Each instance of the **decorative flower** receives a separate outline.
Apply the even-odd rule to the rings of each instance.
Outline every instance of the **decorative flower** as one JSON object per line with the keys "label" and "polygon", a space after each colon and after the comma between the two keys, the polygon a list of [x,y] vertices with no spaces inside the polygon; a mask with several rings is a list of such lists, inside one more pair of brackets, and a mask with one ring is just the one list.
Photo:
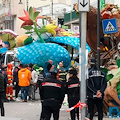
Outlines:
{"label": "decorative flower", "polygon": [[17,17],[23,21],[25,22],[21,25],[21,28],[26,25],[33,25],[33,21],[30,19],[29,14],[28,12],[24,10],[25,16],[23,17]]}
{"label": "decorative flower", "polygon": [[55,30],[57,27],[54,22],[54,20],[52,24],[49,24],[44,27],[48,30],[48,33],[51,33],[55,38],[56,32]]}
{"label": "decorative flower", "polygon": [[[17,17],[23,21],[25,22],[21,25],[21,28],[26,25],[33,25],[33,19],[30,18],[30,12],[32,13],[32,11],[27,12],[28,11],[24,10],[25,16],[23,17]],[[37,16],[35,19],[35,20],[37,24],[37,19],[42,18],[44,17],[40,16]],[[34,13],[38,13],[40,12],[35,12],[36,10],[34,7],[33,11],[33,15]]]}

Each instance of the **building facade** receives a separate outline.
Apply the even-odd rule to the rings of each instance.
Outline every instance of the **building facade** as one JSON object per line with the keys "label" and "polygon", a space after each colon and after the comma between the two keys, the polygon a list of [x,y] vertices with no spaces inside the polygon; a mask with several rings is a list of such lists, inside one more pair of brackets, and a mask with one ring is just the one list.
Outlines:
{"label": "building facade", "polygon": [[58,18],[64,18],[64,13],[68,11],[70,11],[71,7],[71,0],[0,0],[0,29],[11,29],[15,31],[18,35],[23,35],[25,34],[25,30],[21,28],[20,27],[23,22],[24,21],[22,21],[17,18],[24,15],[25,17],[23,9],[28,10],[30,6],[34,7],[38,11],[40,11],[40,15],[48,16],[52,16],[51,17],[56,19],[57,23],[58,22]]}

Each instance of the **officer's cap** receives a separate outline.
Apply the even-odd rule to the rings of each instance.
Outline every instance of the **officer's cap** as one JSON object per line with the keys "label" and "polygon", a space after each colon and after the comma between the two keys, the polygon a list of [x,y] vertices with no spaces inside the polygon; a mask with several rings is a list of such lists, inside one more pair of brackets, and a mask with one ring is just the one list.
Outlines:
{"label": "officer's cap", "polygon": [[77,75],[77,70],[74,68],[71,69],[67,72],[70,74]]}
{"label": "officer's cap", "polygon": [[91,58],[90,61],[91,66],[92,65],[96,64],[96,59],[95,58]]}

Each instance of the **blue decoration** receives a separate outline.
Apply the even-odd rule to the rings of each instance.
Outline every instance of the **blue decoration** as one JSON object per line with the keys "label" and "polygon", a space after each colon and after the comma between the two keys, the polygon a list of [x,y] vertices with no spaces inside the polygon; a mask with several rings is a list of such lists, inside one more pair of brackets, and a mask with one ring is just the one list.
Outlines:
{"label": "blue decoration", "polygon": [[[54,37],[56,38],[50,37],[50,38],[45,40],[47,42],[55,42],[53,43],[40,43],[37,41],[28,45],[27,45],[17,48],[18,54],[17,53],[17,57],[23,64],[27,64],[31,63],[39,65],[37,66],[45,67],[45,62],[50,61],[48,60],[52,60],[54,65],[60,64],[58,63],[62,61],[63,61],[64,67],[67,71],[71,65],[71,60],[69,52],[64,48],[61,46],[57,44],[54,43],[63,43],[63,44],[72,46],[72,47],[77,49],[78,51],[79,49],[79,38],[73,37]],[[90,49],[88,45],[86,43],[86,50],[87,48],[90,53]]]}
{"label": "blue decoration", "polygon": [[64,48],[61,46],[57,44],[53,43],[43,43],[35,42],[33,43],[32,43],[28,45],[17,48],[18,54],[17,53],[17,57],[23,64],[27,64],[31,63],[36,64],[39,66],[43,67],[45,66],[45,62],[49,60],[52,60],[54,64],[58,64],[59,62],[63,61],[64,67],[64,68],[68,69],[70,66],[70,60],[71,60],[69,52]]}
{"label": "blue decoration", "polygon": [[[49,37],[51,38],[44,40],[47,42],[51,42],[60,43],[71,46],[72,47],[77,49],[78,51],[79,49],[79,38],[75,37],[57,37],[53,38],[55,37]],[[90,51],[90,46],[89,48],[88,44],[86,44],[86,50],[87,48],[89,53]]]}
{"label": "blue decoration", "polygon": [[1,53],[5,54],[8,49],[5,47],[0,49],[0,53]]}

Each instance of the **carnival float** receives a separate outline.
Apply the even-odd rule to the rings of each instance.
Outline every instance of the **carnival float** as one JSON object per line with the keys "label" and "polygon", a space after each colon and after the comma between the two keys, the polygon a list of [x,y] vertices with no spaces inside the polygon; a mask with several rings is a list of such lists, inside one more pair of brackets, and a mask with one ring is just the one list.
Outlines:
{"label": "carnival float", "polygon": [[[21,36],[17,35],[14,31],[8,30],[1,30],[0,33],[2,34],[0,37],[3,41],[4,43],[5,39],[1,38],[3,37],[7,34],[13,37],[15,39],[11,40],[8,38],[10,37],[4,37],[9,39],[5,40],[10,42],[10,46],[15,46],[16,44],[16,56],[23,64],[27,64],[32,63],[42,67],[44,67],[46,61],[51,60],[53,61],[54,65],[56,65],[60,62],[63,61],[64,65],[64,67],[67,71],[70,68],[71,64],[71,60],[70,53],[62,46],[60,44],[68,45],[78,50],[79,52],[79,34],[74,33],[66,31],[66,30],[55,25],[54,21],[48,25],[44,25],[44,19],[43,22],[43,26],[39,27],[37,23],[37,19],[42,19],[45,17],[39,16],[39,12],[38,12],[30,6],[29,12],[28,12],[24,10],[25,16],[23,17],[18,17],[25,22],[20,27],[26,30],[26,34]],[[117,6],[112,4],[107,4],[101,11],[101,21],[100,23],[102,27],[102,20],[105,19],[109,19],[116,18],[117,22],[118,32],[116,33],[108,34],[104,35],[103,33],[103,29],[101,26],[101,42],[100,47],[101,55],[100,53],[101,64],[102,68],[101,68],[106,74],[108,82],[108,85],[105,91],[104,106],[104,112],[106,115],[110,107],[117,106],[120,110],[120,102],[119,98],[120,98],[120,66],[119,54],[120,30],[120,10]],[[89,64],[89,58],[92,56],[96,57],[97,49],[97,10],[93,7],[91,5],[90,10],[87,14],[87,42],[86,47],[89,51],[88,62]],[[76,11],[76,14],[78,14],[78,4],[75,4],[74,7]],[[34,39],[34,35],[38,36],[37,39]]]}

